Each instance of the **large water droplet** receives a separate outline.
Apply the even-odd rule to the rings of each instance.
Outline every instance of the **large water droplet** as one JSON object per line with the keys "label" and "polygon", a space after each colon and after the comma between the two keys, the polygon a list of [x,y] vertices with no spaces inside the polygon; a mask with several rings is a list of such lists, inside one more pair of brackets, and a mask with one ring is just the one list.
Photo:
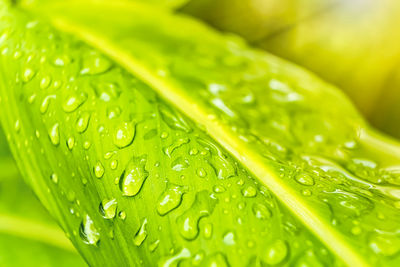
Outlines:
{"label": "large water droplet", "polygon": [[270,218],[272,214],[271,213],[270,209],[263,204],[259,203],[254,203],[252,207],[253,215],[254,213],[255,217],[261,220],[265,220]]}
{"label": "large water droplet", "polygon": [[135,136],[135,124],[131,122],[124,122],[117,127],[114,136],[114,144],[119,148],[123,148],[128,146],[132,143]]}
{"label": "large water droplet", "polygon": [[30,68],[26,68],[23,72],[22,77],[22,79],[25,83],[30,81],[34,76],[35,75],[35,71]]}
{"label": "large water droplet", "polygon": [[227,232],[223,237],[223,241],[226,245],[231,246],[235,245],[236,244],[235,235],[233,232]]}
{"label": "large water droplet", "polygon": [[157,211],[159,215],[163,216],[170,212],[181,204],[183,194],[188,190],[185,187],[174,184],[171,184],[169,182],[166,189],[159,198],[157,206]]}
{"label": "large water droplet", "polygon": [[145,181],[149,175],[148,171],[145,169],[147,161],[147,155],[144,155],[140,157],[135,157],[130,160],[125,170],[122,174],[120,180],[120,189],[122,192],[123,196],[134,196],[138,194],[142,187]]}
{"label": "large water droplet", "polygon": [[171,157],[173,152],[177,149],[185,144],[189,143],[190,141],[190,139],[186,138],[179,138],[169,146],[165,148],[164,149],[165,154],[169,157]]}
{"label": "large water droplet", "polygon": [[84,243],[91,245],[97,245],[100,239],[100,234],[95,227],[93,222],[89,215],[86,215],[83,219],[83,220],[80,226],[79,231],[80,236]]}
{"label": "large water droplet", "polygon": [[186,159],[182,157],[178,157],[171,163],[171,167],[174,171],[178,171],[178,172],[183,170],[189,167],[189,161]]}
{"label": "large water droplet", "polygon": [[189,209],[177,218],[177,223],[181,234],[185,239],[189,240],[193,240],[198,236],[199,232],[199,228],[198,224],[201,218],[211,215],[218,201],[214,198],[210,196],[210,194],[206,191],[201,191],[196,194],[196,197],[190,209]]}

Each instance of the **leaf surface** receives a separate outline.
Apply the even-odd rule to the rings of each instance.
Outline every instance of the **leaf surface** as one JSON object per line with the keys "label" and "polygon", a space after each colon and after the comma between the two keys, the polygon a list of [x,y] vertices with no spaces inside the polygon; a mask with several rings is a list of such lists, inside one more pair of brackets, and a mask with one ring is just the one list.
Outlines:
{"label": "leaf surface", "polygon": [[[239,266],[261,264],[304,264],[368,266],[376,264],[397,265],[400,248],[398,232],[399,145],[369,129],[348,101],[338,90],[298,67],[263,52],[250,49],[238,37],[224,36],[189,18],[135,3],[69,3],[50,5],[33,12],[51,20],[59,32],[42,22],[37,22],[16,11],[7,11],[4,44],[1,96],[6,113],[1,122],[13,140],[14,155],[25,167],[25,174],[42,201],[57,219],[90,264],[115,264],[171,266],[179,262],[183,266],[213,264]],[[16,148],[22,140],[28,140],[26,153],[18,152]],[[72,206],[81,216],[72,216],[65,211]],[[68,34],[74,35],[96,48],[92,48]],[[67,200],[72,191],[75,200]],[[15,57],[20,48],[24,55]]]}

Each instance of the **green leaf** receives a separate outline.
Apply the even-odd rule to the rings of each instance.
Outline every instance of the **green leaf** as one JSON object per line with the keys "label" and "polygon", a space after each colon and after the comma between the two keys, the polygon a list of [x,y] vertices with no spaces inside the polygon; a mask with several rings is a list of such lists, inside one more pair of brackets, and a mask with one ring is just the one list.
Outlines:
{"label": "green leaf", "polygon": [[2,171],[0,175],[0,251],[0,266],[13,266],[85,266],[84,262],[81,258],[65,235],[58,227],[36,198],[30,189],[23,182],[20,176],[6,145],[5,138],[0,131],[0,167]]}
{"label": "green leaf", "polygon": [[[55,3],[31,12],[48,17],[58,30],[19,11],[3,10],[2,23],[0,94],[3,108],[2,123],[10,137],[14,155],[38,196],[69,235],[73,243],[91,265],[176,266],[211,265],[222,266],[287,265],[338,266],[398,265],[400,248],[399,231],[399,145],[368,128],[349,102],[338,90],[298,67],[263,52],[251,49],[236,37],[224,36],[189,18],[135,3]],[[72,206],[77,213],[67,213]]]}

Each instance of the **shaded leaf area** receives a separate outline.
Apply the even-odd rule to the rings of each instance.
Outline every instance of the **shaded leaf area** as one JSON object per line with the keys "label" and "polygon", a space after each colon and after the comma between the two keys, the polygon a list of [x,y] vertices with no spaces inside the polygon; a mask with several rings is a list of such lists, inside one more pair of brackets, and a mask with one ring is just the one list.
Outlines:
{"label": "shaded leaf area", "polygon": [[340,1],[322,2],[318,5],[311,1],[259,1],[255,0],[241,1],[219,1],[193,0],[183,11],[203,19],[222,30],[234,32],[243,36],[253,44],[308,68],[327,80],[337,85],[347,93],[362,112],[375,126],[396,137],[400,137],[400,130],[397,122],[400,117],[400,111],[398,104],[400,97],[399,63],[400,59],[400,35],[395,26],[400,23],[400,3],[395,0],[371,1],[367,0],[353,1]]}
{"label": "shaded leaf area", "polygon": [[0,164],[2,172],[0,178],[0,265],[5,267],[20,266],[87,266],[68,240],[36,198],[29,187],[24,184],[20,176],[6,144],[6,139],[0,131]]}
{"label": "shaded leaf area", "polygon": [[305,262],[335,266],[341,264],[279,201],[224,149],[178,111],[158,98],[151,89],[98,51],[68,35],[57,32],[46,24],[29,18],[17,11],[11,11],[3,7],[1,21],[2,42],[1,71],[1,103],[3,107],[2,123],[10,138],[10,143],[16,159],[22,166],[21,170],[45,206],[58,221],[81,253],[91,265],[110,266],[120,265],[139,266],[198,266],[240,266],[260,264],[301,264]]}

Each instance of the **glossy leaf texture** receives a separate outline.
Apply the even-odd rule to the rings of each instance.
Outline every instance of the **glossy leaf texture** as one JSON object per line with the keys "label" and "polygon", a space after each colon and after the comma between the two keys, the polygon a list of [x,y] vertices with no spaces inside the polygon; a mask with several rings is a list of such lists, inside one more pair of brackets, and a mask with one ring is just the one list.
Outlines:
{"label": "glossy leaf texture", "polygon": [[85,262],[76,251],[61,229],[59,229],[47,212],[42,206],[30,189],[22,180],[17,169],[6,144],[6,139],[0,131],[0,165],[2,171],[0,177],[0,266],[9,267],[17,266],[21,267],[36,266],[86,266]]}
{"label": "glossy leaf texture", "polygon": [[233,1],[229,0],[214,1],[206,0],[193,0],[183,11],[205,20],[221,30],[234,32],[241,35],[254,45],[299,64],[315,72],[328,81],[337,85],[349,95],[360,110],[375,126],[400,139],[400,129],[397,122],[400,117],[399,101],[400,97],[400,74],[399,70],[400,54],[400,35],[395,26],[400,24],[400,6],[399,1],[393,0],[371,1],[367,0],[349,1],[344,0],[324,1],[279,1],[237,0]]}
{"label": "glossy leaf texture", "polygon": [[[119,264],[172,266],[215,265],[219,266],[290,265],[342,265],[363,266],[382,264],[395,266],[399,261],[399,145],[369,129],[345,97],[334,88],[298,67],[263,52],[251,49],[237,37],[224,36],[189,18],[135,3],[58,3],[31,10],[38,16],[47,17],[59,31],[42,22],[30,19],[18,11],[5,11],[2,48],[2,105],[7,113],[2,118],[2,124],[13,140],[14,156],[25,166],[25,173],[42,201],[57,219],[89,263],[107,265]],[[17,151],[16,146],[27,139],[25,153]],[[65,212],[72,207],[79,216]]]}

